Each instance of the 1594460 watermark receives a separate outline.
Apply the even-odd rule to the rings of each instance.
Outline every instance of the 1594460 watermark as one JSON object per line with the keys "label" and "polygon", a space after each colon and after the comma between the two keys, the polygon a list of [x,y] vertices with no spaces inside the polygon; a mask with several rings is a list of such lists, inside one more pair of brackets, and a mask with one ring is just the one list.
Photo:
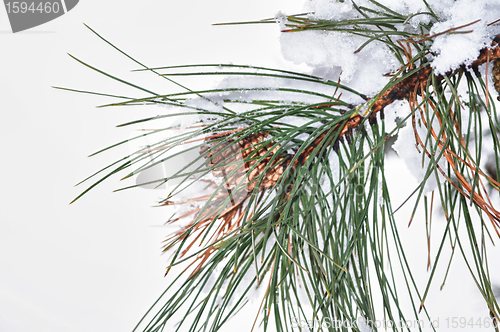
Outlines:
{"label": "1594460 watermark", "polygon": [[14,33],[35,27],[50,21],[63,15],[75,7],[79,0],[34,0],[18,1],[4,0],[5,8],[10,22],[11,28]]}
{"label": "1594460 watermark", "polygon": [[496,320],[489,317],[471,317],[457,316],[455,317],[439,317],[428,320],[420,319],[396,320],[368,320],[361,317],[353,321],[346,319],[335,319],[328,317],[324,317],[320,319],[312,319],[312,320],[293,318],[291,326],[292,330],[297,331],[311,330],[314,331],[328,331],[331,329],[338,329],[342,328],[351,329],[355,327],[361,327],[368,328],[372,330],[379,329],[391,329],[395,328],[402,329],[411,329],[416,328],[420,329],[427,328],[451,328],[455,329],[460,328],[473,330],[493,328],[499,325]]}

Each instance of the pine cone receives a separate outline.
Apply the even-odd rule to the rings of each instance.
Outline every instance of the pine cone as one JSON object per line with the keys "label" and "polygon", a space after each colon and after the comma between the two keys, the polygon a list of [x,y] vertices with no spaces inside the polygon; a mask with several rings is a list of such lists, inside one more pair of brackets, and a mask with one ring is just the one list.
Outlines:
{"label": "pine cone", "polygon": [[260,183],[261,190],[274,186],[278,181],[289,163],[290,155],[286,154],[277,157],[271,162],[274,155],[280,150],[280,146],[274,142],[269,140],[267,133],[255,133],[238,140],[232,139],[222,143],[219,141],[212,142],[208,141],[206,145],[201,148],[200,154],[204,154],[207,159],[207,167],[212,168],[212,172],[215,177],[223,177],[227,190],[233,190],[239,186],[244,185],[246,190],[253,191],[258,182],[261,175],[265,172]]}
{"label": "pine cone", "polygon": [[498,59],[494,61],[493,66],[492,72],[493,76],[492,79],[494,83],[494,87],[496,91],[497,91],[499,95],[496,99],[500,101],[500,59]]}

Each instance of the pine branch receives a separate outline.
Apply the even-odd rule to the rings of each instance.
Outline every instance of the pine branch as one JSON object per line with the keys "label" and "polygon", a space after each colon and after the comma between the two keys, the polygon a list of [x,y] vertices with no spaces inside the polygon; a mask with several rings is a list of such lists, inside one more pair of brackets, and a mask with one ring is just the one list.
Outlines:
{"label": "pine branch", "polygon": [[[140,149],[87,178],[102,176],[76,199],[113,174],[127,170],[126,179],[166,162],[181,153],[170,153],[174,147],[184,145],[190,150],[200,150],[200,156],[170,177],[150,182],[160,185],[174,178],[182,179],[169,196],[159,203],[163,206],[198,203],[196,207],[171,218],[170,223],[188,220],[186,226],[165,240],[164,251],[174,251],[167,271],[183,266],[178,279],[163,299],[143,331],[158,331],[170,324],[175,314],[185,312],[177,329],[218,331],[246,302],[246,296],[255,287],[266,287],[261,304],[263,329],[268,329],[272,312],[276,331],[288,331],[294,319],[322,321],[326,318],[353,323],[352,329],[360,329],[359,317],[373,323],[381,314],[393,322],[413,316],[418,320],[421,309],[430,321],[425,302],[447,236],[459,248],[494,320],[499,318],[500,309],[492,293],[484,242],[479,246],[476,239],[478,231],[491,237],[483,219],[485,214],[498,236],[500,215],[489,198],[486,182],[497,190],[500,184],[480,168],[480,151],[469,146],[471,126],[465,132],[459,116],[464,103],[457,91],[463,77],[468,87],[470,113],[480,123],[479,109],[484,109],[493,135],[495,155],[500,151],[496,130],[499,126],[494,106],[490,102],[490,92],[477,67],[492,62],[495,88],[499,93],[500,49],[498,38],[470,65],[437,76],[426,56],[436,35],[402,32],[395,27],[412,19],[372,1],[379,9],[356,7],[362,18],[334,22],[310,19],[304,15],[288,16],[286,23],[289,31],[318,30],[347,32],[367,39],[357,51],[374,41],[381,41],[390,48],[402,66],[380,92],[371,98],[342,84],[311,75],[260,67],[226,65],[231,69],[215,72],[161,73],[157,71],[201,67],[218,70],[218,65],[185,66],[150,68],[108,43],[146,70],[174,82],[172,77],[192,75],[221,75],[279,79],[283,84],[280,88],[212,89],[171,94],[155,94],[140,98],[110,95],[121,100],[104,106],[122,106],[143,103],[181,108],[182,112],[134,121],[123,125],[133,125],[175,116],[202,115],[206,118],[173,137],[160,139],[156,144]],[[410,224],[422,196],[427,179],[435,175],[439,197],[448,222],[425,291],[421,292],[415,281],[398,232],[384,171],[384,146],[387,139],[410,120],[415,136],[415,147],[428,162],[425,177],[414,193],[417,197]],[[397,100],[407,100],[411,112],[392,130],[385,128],[384,109]],[[174,196],[200,183],[207,184],[202,195],[175,202]],[[364,103],[354,105],[341,99],[344,90],[365,99]],[[403,311],[401,304],[402,293],[419,306],[419,310]],[[82,64],[116,81],[150,92],[78,60]],[[194,95],[212,107],[194,106],[186,100]],[[458,226],[464,218],[469,239],[459,237]],[[254,99],[241,101],[231,94],[255,93]],[[288,81],[310,84],[307,88],[285,87]],[[481,223],[473,221],[469,205],[474,205]],[[396,287],[399,272],[404,276],[404,287]],[[245,104],[244,112],[231,109],[234,104]],[[467,248],[474,256],[474,266],[467,261]],[[161,128],[141,135],[157,135],[167,128]],[[469,24],[443,32],[462,32]],[[433,22],[420,26],[423,32],[429,32]],[[319,90],[325,88],[335,89],[333,96]],[[280,93],[288,93],[294,97],[284,101]],[[428,5],[428,16],[438,19]],[[304,97],[316,98],[317,102],[304,101]],[[98,152],[121,145],[124,141]],[[291,117],[302,121],[293,124]],[[500,174],[498,162],[495,173]]]}

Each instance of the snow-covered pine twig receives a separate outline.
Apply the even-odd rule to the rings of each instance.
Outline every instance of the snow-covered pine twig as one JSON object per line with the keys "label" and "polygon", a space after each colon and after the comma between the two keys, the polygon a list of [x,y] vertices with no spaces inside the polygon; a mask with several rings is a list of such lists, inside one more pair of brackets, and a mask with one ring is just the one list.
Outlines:
{"label": "snow-covered pine twig", "polygon": [[[176,280],[138,326],[145,331],[157,331],[171,325],[174,315],[183,311],[183,320],[174,326],[178,329],[217,331],[256,293],[261,297],[259,314],[265,330],[287,331],[304,326],[303,322],[345,322],[354,330],[378,328],[372,324],[383,316],[393,323],[411,318],[431,321],[425,302],[447,237],[459,249],[487,305],[488,312],[496,325],[500,311],[491,287],[485,238],[498,229],[499,215],[487,191],[498,186],[499,163],[495,164],[496,175],[482,171],[481,156],[484,135],[492,135],[487,146],[498,159],[500,144],[497,134],[498,118],[484,66],[498,67],[499,50],[495,37],[500,31],[491,17],[500,14],[499,7],[484,0],[480,6],[467,0],[438,3],[370,0],[344,3],[316,0],[310,2],[315,13],[296,15],[279,15],[274,19],[284,31],[281,41],[285,57],[298,63],[304,62],[318,69],[309,74],[262,67],[212,64],[149,68],[127,55],[146,70],[174,83],[177,76],[219,75],[226,77],[217,88],[124,99],[106,106],[145,104],[167,106],[167,114],[123,124],[132,125],[179,119],[180,134],[164,137],[165,127],[148,133],[148,137],[158,137],[157,143],[140,149],[95,174],[107,172],[82,194],[112,174],[126,171],[129,179],[190,150],[202,153],[179,171],[151,182],[157,185],[177,179],[182,179],[160,204],[171,207],[193,204],[192,209],[182,210],[169,221],[185,225],[166,240],[165,249],[174,253],[167,271],[182,267]],[[415,196],[414,214],[423,196],[427,204],[428,179],[436,178],[431,190],[437,191],[447,222],[431,273],[424,291],[416,284],[398,229],[386,179],[384,146],[388,138],[398,133],[413,136],[407,161],[423,171]],[[401,99],[397,126],[383,115]],[[460,236],[459,223],[465,223],[466,237]],[[330,325],[323,329],[340,330],[347,327]],[[455,50],[456,43],[465,45],[463,50]],[[484,214],[491,222],[489,228],[483,220]],[[186,124],[189,115],[197,119]],[[397,323],[388,327],[399,331]]]}

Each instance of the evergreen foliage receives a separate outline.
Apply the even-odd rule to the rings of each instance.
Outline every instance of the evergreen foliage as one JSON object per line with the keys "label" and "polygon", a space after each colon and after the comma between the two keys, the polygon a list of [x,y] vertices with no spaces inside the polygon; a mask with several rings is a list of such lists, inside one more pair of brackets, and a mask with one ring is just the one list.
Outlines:
{"label": "evergreen foliage", "polygon": [[[200,116],[200,121],[176,136],[168,138],[130,154],[90,176],[85,182],[94,181],[77,199],[111,175],[119,173],[128,178],[174,158],[178,153],[169,153],[175,147],[185,143],[186,151],[199,150],[201,155],[171,177],[158,179],[150,183],[159,186],[174,178],[182,179],[162,205],[180,204],[175,195],[205,182],[207,193],[190,201],[205,202],[201,207],[173,217],[170,222],[189,220],[187,226],[167,239],[164,249],[174,254],[166,273],[178,273],[176,280],[150,309],[135,329],[160,332],[175,315],[177,331],[217,331],[246,304],[248,294],[256,288],[265,290],[256,324],[262,324],[265,330],[290,331],[297,321],[343,321],[352,323],[352,328],[323,325],[323,331],[361,331],[365,323],[382,319],[397,322],[412,319],[430,318],[425,302],[437,265],[446,263],[441,255],[443,247],[451,244],[462,255],[495,323],[500,319],[500,309],[491,286],[486,242],[499,236],[500,215],[487,194],[499,189],[499,124],[492,89],[477,68],[482,64],[492,65],[500,56],[497,40],[484,50],[474,63],[442,74],[434,73],[429,56],[435,35],[428,35],[432,25],[439,20],[429,5],[425,15],[432,16],[430,23],[420,24],[418,33],[397,29],[410,19],[372,0],[379,10],[357,7],[362,18],[339,21],[315,20],[305,14],[286,16],[285,30],[292,34],[307,30],[341,31],[366,38],[359,50],[376,41],[388,46],[402,66],[378,94],[369,97],[342,84],[312,75],[270,68],[228,64],[208,64],[151,68],[142,64],[92,30],[96,35],[147,71],[173,82],[177,76],[220,75],[279,79],[284,83],[282,88],[218,88],[160,95],[108,74],[76,58],[80,63],[119,82],[137,88],[146,94],[141,98],[114,96],[118,100],[103,106],[119,106],[145,104],[170,106],[181,111],[121,124],[128,126],[169,117]],[[414,213],[422,205],[429,216],[433,205],[441,204],[447,221],[445,232],[432,235],[439,239],[439,249],[425,289],[417,287],[398,229],[395,211],[386,182],[385,163],[385,142],[405,125],[414,127],[416,148],[422,152],[422,165],[426,164],[426,177],[412,195],[416,198]],[[407,100],[411,110],[395,129],[387,129],[384,119],[384,108],[396,100]],[[493,138],[496,161],[489,172],[480,168],[482,134],[486,127]],[[342,91],[359,95],[365,102],[355,105],[342,100]],[[425,182],[432,177],[438,182],[437,190],[429,197],[425,196]],[[467,33],[467,25],[450,29],[444,33]],[[189,98],[204,100],[207,107],[193,106]],[[289,81],[304,83],[308,88],[286,87]],[[234,97],[238,92],[242,96],[251,92],[253,99],[242,101]],[[164,128],[141,135],[160,138]],[[321,98],[321,102],[307,103],[303,96]],[[335,88],[335,96],[322,93],[324,87]],[[467,85],[468,95],[459,95],[459,85]],[[409,300],[414,310],[407,311],[400,303]],[[129,141],[125,140],[98,152],[102,153]],[[274,23],[274,20],[232,23]],[[466,228],[467,237],[458,235],[461,228]],[[471,121],[462,123],[464,111]],[[417,126],[427,129],[423,137]],[[390,330],[404,330],[396,324]]]}

